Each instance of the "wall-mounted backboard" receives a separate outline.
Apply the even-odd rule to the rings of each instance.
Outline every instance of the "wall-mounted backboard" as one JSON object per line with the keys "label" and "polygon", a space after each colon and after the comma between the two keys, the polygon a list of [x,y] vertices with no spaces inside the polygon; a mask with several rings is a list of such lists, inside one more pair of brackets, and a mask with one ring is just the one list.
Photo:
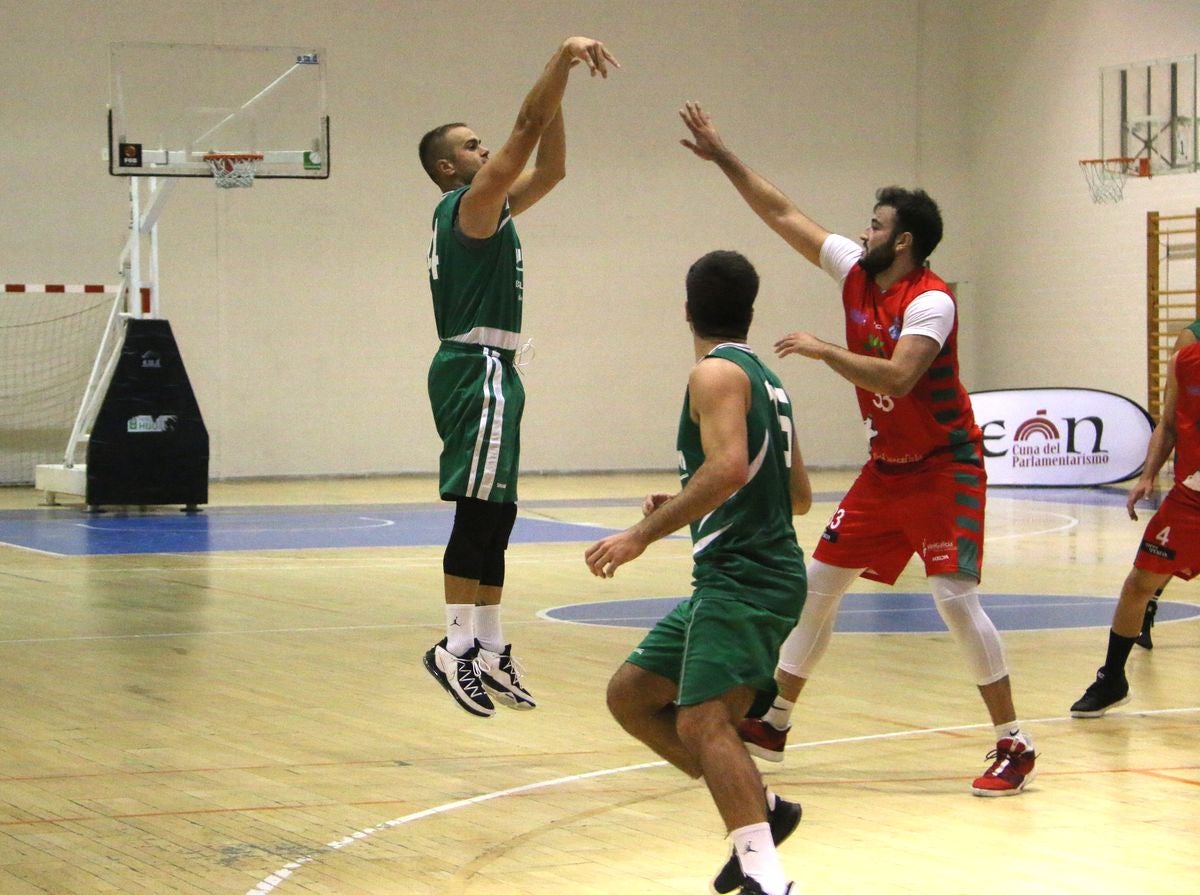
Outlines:
{"label": "wall-mounted backboard", "polygon": [[1198,171],[1197,92],[1197,56],[1180,57],[1106,67],[1101,70],[1101,110],[1100,159],[1146,159],[1150,176]]}

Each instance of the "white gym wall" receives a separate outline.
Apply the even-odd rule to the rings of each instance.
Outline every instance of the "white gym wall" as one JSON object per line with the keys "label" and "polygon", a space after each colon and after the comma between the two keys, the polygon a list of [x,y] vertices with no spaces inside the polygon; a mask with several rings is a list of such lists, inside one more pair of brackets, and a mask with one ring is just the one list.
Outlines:
{"label": "white gym wall", "polygon": [[[684,151],[676,110],[684,100],[697,99],[713,114],[731,146],[822,223],[856,238],[869,216],[874,188],[889,183],[924,186],[941,203],[948,233],[931,261],[942,277],[960,283],[964,377],[970,387],[1091,386],[1145,401],[1144,222],[1147,209],[1179,214],[1200,206],[1200,174],[1131,181],[1119,206],[1093,206],[1075,162],[1097,153],[1100,67],[1200,51],[1200,17],[1196,0],[960,3],[955,0],[829,0],[731,3],[726,0],[508,0],[504,3],[118,0],[103,3],[38,0],[1,6],[0,103],[0,276],[23,282],[114,282],[128,215],[128,183],[108,175],[99,155],[104,144],[109,42],[127,40],[321,46],[327,50],[333,174],[327,182],[262,181],[249,190],[217,191],[208,180],[180,183],[161,221],[162,298],[210,430],[213,477],[433,471],[439,448],[425,401],[425,372],[436,344],[424,260],[436,189],[419,168],[415,143],[434,124],[464,119],[494,148],[506,137],[519,103],[559,40],[576,32],[604,39],[625,66],[604,84],[576,71],[567,95],[568,179],[519,223],[527,261],[525,330],[535,341],[523,449],[526,470],[668,469],[675,464],[674,429],[692,349],[682,316],[683,274],[693,258],[713,248],[741,249],[757,264],[764,282],[751,342],[765,354],[776,336],[800,327],[839,341],[842,334],[836,289],[753,217],[718,171]],[[804,457],[816,466],[855,466],[866,454],[851,388],[819,364],[792,358],[777,366],[793,398]]]}

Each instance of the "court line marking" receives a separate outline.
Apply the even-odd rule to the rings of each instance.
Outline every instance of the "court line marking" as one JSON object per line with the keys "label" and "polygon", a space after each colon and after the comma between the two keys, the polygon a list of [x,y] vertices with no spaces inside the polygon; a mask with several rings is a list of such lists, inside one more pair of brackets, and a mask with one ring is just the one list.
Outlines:
{"label": "court line marking", "polygon": [[[323,850],[312,852],[287,863],[262,879],[247,891],[245,895],[269,895],[305,866],[323,857],[391,829],[463,808],[470,807],[505,797],[601,777],[669,766],[666,761],[660,760],[569,775],[495,791],[435,806],[385,821],[374,826],[361,829],[326,844]],[[788,751],[834,745],[840,745],[933,734],[990,728],[992,724],[986,723],[890,732],[799,743],[785,747]],[[1200,706],[1192,706],[1132,712],[1109,712],[1109,717],[1125,716],[1136,717],[1200,712]],[[1031,725],[1068,722],[1080,723],[1069,716],[1045,717],[1023,722]]]}
{"label": "court line marking", "polygon": [[1028,537],[1062,532],[1077,527],[1080,523],[1080,518],[1067,514],[1044,511],[1038,515],[1047,515],[1067,520],[1065,524],[1053,527],[1030,531],[1024,531],[1003,535],[985,535],[984,543],[1011,540],[1016,540]]}
{"label": "court line marking", "polygon": [[[92,522],[75,522],[72,526],[99,533],[178,534],[193,534],[206,533],[211,535],[309,532],[318,533],[332,531],[356,531],[368,529],[392,527],[397,524],[395,520],[358,516],[358,520],[373,524],[363,525],[330,525],[267,527],[245,527],[237,525],[225,525],[209,526],[207,517],[203,519],[205,525],[178,526],[179,519],[165,525],[136,525],[129,527],[120,527],[116,525],[98,525]],[[261,526],[261,522],[254,525]]]}

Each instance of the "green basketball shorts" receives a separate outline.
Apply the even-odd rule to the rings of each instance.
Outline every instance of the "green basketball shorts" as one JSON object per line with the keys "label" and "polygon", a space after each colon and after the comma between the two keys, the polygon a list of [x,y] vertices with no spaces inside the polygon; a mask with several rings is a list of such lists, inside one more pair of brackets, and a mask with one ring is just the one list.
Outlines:
{"label": "green basketball shorts", "polygon": [[525,391],[514,366],[512,352],[483,346],[443,342],[430,365],[427,382],[430,401],[436,427],[443,444],[439,465],[440,493],[443,499],[467,497],[496,502],[516,502],[519,455],[519,429],[525,402]]}
{"label": "green basketball shorts", "polygon": [[677,705],[683,706],[696,704],[717,697],[741,684],[759,690],[775,692],[774,672],[780,647],[797,622],[797,616],[785,616],[735,599],[709,596],[693,597],[679,604],[652,629],[627,659],[630,663],[678,683]]}

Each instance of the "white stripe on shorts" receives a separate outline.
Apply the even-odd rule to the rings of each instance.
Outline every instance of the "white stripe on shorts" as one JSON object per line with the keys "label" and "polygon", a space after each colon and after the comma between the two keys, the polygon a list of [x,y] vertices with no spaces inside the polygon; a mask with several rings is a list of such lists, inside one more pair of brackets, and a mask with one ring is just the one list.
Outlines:
{"label": "white stripe on shorts", "polygon": [[[477,438],[469,470],[468,488],[471,497],[487,501],[494,485],[503,435],[503,420],[505,401],[503,389],[503,363],[498,352],[484,348],[487,365],[483,388],[483,402]],[[489,410],[492,414],[491,434],[484,448]],[[478,475],[482,459],[482,476]],[[478,476],[479,482],[473,484]]]}

